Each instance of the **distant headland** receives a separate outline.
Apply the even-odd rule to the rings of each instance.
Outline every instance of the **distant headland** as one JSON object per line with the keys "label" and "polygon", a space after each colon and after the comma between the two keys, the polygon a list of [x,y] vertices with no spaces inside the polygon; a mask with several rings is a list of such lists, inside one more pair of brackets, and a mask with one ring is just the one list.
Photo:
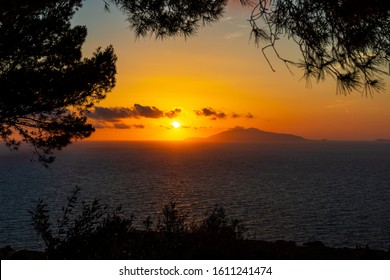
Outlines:
{"label": "distant headland", "polygon": [[377,142],[390,142],[390,139],[376,139]]}
{"label": "distant headland", "polygon": [[308,141],[303,137],[290,134],[278,133],[264,131],[254,128],[250,128],[236,127],[210,136],[205,138],[190,138],[186,139],[187,141],[210,142],[222,142],[235,143],[233,142],[242,143],[247,143],[270,142],[275,142],[298,141]]}

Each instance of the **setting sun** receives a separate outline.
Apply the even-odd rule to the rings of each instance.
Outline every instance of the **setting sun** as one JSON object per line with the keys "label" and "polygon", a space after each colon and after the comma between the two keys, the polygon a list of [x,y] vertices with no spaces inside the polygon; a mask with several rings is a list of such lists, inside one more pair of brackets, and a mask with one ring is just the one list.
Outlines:
{"label": "setting sun", "polygon": [[172,125],[174,128],[178,128],[182,125],[177,121],[174,121],[173,123],[172,121]]}

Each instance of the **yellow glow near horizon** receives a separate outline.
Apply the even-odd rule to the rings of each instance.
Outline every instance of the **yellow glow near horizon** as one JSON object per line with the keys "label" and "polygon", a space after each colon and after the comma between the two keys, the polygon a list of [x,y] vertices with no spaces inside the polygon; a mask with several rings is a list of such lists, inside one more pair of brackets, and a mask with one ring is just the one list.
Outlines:
{"label": "yellow glow near horizon", "polygon": [[172,125],[174,128],[178,128],[182,125],[177,121],[173,121],[172,124]]}

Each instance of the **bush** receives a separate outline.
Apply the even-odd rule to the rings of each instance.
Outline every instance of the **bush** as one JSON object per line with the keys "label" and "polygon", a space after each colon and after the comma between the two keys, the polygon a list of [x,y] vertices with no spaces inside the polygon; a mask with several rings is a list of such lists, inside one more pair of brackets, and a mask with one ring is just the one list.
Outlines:
{"label": "bush", "polygon": [[62,214],[55,227],[50,221],[50,216],[46,204],[39,200],[34,210],[30,211],[35,229],[47,246],[46,251],[49,259],[165,259],[224,258],[225,254],[237,251],[231,246],[239,246],[238,242],[243,239],[244,228],[240,220],[227,218],[223,207],[215,207],[198,225],[188,220],[189,214],[178,211],[175,203],[171,202],[163,207],[162,214],[158,216],[156,226],[152,229],[153,221],[149,215],[144,222],[145,230],[136,230],[132,225],[134,217],[124,218],[119,207],[111,212],[106,205],[102,205],[99,199],[95,199],[91,203],[81,202],[81,209],[76,210],[80,188],[76,187],[71,196],[67,198],[67,205],[62,208]]}
{"label": "bush", "polygon": [[49,212],[46,204],[39,200],[35,209],[31,212],[34,228],[46,244],[47,248],[48,257],[56,259],[74,259],[125,258],[129,256],[128,246],[124,241],[129,239],[131,234],[134,230],[132,226],[133,217],[127,218],[122,218],[119,214],[122,212],[120,206],[110,212],[107,205],[102,205],[99,199],[95,199],[89,204],[82,202],[81,210],[78,215],[74,210],[77,203],[77,195],[81,188],[76,187],[68,199],[67,205],[62,208],[62,217],[57,220],[57,225],[55,230],[50,222]]}
{"label": "bush", "polygon": [[223,237],[229,239],[243,239],[245,230],[245,228],[241,221],[237,219],[231,219],[226,216],[225,211],[223,207],[218,207],[216,206],[211,213],[208,213],[205,218],[198,230],[198,231],[202,232],[218,237]]}

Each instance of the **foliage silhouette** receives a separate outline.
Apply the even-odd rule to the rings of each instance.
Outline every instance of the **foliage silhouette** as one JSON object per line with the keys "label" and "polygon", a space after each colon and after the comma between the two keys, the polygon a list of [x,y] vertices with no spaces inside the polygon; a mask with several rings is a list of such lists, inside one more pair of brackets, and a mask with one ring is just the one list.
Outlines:
{"label": "foliage silhouette", "polygon": [[223,236],[229,239],[243,239],[246,231],[245,227],[239,219],[234,219],[227,217],[225,211],[223,207],[218,207],[216,206],[211,212],[206,214],[206,216],[201,225],[198,229],[199,232],[203,232],[216,237]]}
{"label": "foliage silhouette", "polygon": [[[195,35],[200,26],[213,23],[217,21],[223,16],[224,10],[229,0],[104,0],[106,10],[110,11],[110,4],[117,6],[126,16],[131,28],[137,36],[154,36],[161,39],[174,36],[182,36],[186,37]],[[245,6],[250,4],[252,0],[234,0]]]}
{"label": "foliage silhouette", "polygon": [[131,232],[134,230],[132,226],[133,217],[125,218],[120,217],[121,210],[120,206],[113,210],[109,210],[107,205],[101,204],[99,199],[95,199],[89,204],[83,201],[81,204],[81,209],[76,209],[78,201],[77,196],[81,188],[76,187],[69,198],[66,206],[62,208],[62,215],[60,219],[57,219],[57,225],[53,228],[53,224],[49,223],[50,218],[47,206],[42,200],[38,201],[35,209],[30,212],[36,232],[41,236],[47,247],[47,252],[49,257],[55,259],[65,259],[74,258],[88,259],[109,258],[111,259],[129,257],[128,252],[126,250],[127,244],[121,244],[131,239]]}
{"label": "foliage silhouette", "polygon": [[[304,76],[310,82],[311,77],[320,82],[329,76],[337,79],[337,92],[346,93],[356,90],[361,90],[366,94],[372,95],[374,92],[383,91],[384,87],[383,80],[379,77],[383,74],[389,74],[390,44],[390,2],[386,0],[376,0],[372,1],[356,0],[260,0],[251,14],[250,22],[252,27],[252,34],[257,45],[264,41],[266,46],[262,48],[264,55],[266,49],[271,48],[280,59],[285,62],[287,66],[292,65],[298,66],[304,70]],[[277,49],[277,42],[284,35],[297,44],[302,55],[302,61],[292,61],[281,57]]]}
{"label": "foliage silhouette", "polygon": [[33,147],[33,151],[45,165],[53,161],[52,151],[63,148],[74,140],[88,137],[95,129],[88,123],[85,112],[97,102],[103,99],[106,95],[115,85],[116,59],[112,45],[103,50],[98,48],[91,58],[82,58],[81,49],[87,34],[86,28],[82,26],[72,27],[70,21],[76,10],[81,7],[82,0],[65,1],[61,0],[30,1],[24,0],[2,1],[0,7],[0,86],[1,90],[0,99],[0,138],[12,149],[17,149],[22,141],[29,143]]}
{"label": "foliage silhouette", "polygon": [[97,199],[89,203],[81,202],[81,209],[77,198],[80,190],[77,186],[68,199],[67,205],[62,208],[62,215],[55,225],[50,222],[50,214],[47,206],[42,200],[38,201],[35,209],[30,212],[35,230],[45,243],[47,256],[51,259],[164,259],[187,258],[217,258],[236,253],[237,249],[232,250],[232,246],[237,246],[238,242],[244,239],[243,234],[245,230],[241,222],[236,219],[231,219],[227,217],[222,207],[217,207],[205,216],[204,220],[197,224],[188,221],[188,213],[182,213],[176,209],[176,205],[173,201],[164,206],[155,228],[152,229],[150,215],[145,219],[146,230],[138,230],[133,227],[134,217],[124,218],[120,207],[110,210]]}
{"label": "foliage silhouette", "polygon": [[188,214],[184,214],[179,212],[176,208],[176,203],[172,202],[170,202],[170,203],[164,206],[162,210],[162,214],[161,217],[158,217],[157,230],[161,232],[176,233],[185,232],[187,229],[186,222],[188,218]]}

